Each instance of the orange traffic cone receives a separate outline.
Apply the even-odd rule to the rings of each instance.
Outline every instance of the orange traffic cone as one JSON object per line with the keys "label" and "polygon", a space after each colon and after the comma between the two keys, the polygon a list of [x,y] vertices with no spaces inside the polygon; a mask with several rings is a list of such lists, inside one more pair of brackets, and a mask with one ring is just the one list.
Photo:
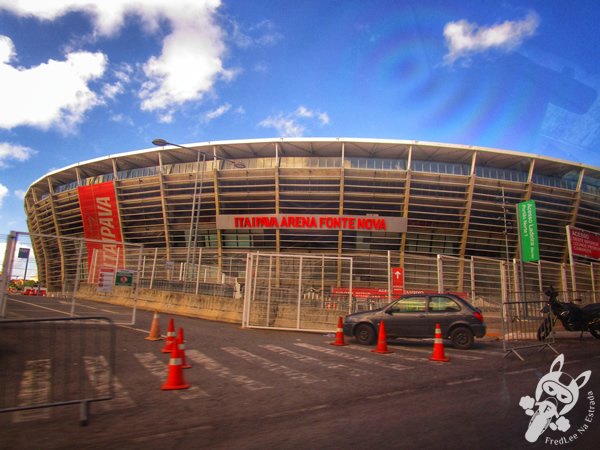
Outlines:
{"label": "orange traffic cone", "polygon": [[348,344],[345,343],[343,329],[343,319],[340,315],[338,322],[336,334],[336,339],[335,341],[330,343],[330,345],[340,346],[344,346]]}
{"label": "orange traffic cone", "polygon": [[153,341],[159,340],[162,340],[163,338],[161,334],[159,323],[159,316],[158,311],[155,311],[149,334],[150,335],[144,339],[148,340]]}
{"label": "orange traffic cone", "polygon": [[179,350],[177,345],[175,344],[171,353],[169,364],[169,370],[168,377],[165,383],[161,386],[161,390],[171,390],[186,389],[190,387],[186,382],[183,377],[182,363]]}
{"label": "orange traffic cone", "polygon": [[180,355],[182,363],[182,368],[185,369],[191,368],[192,366],[186,362],[185,351],[185,345],[184,332],[183,328],[179,328],[179,332],[177,338],[177,343],[180,353]]}
{"label": "orange traffic cone", "polygon": [[166,339],[165,345],[163,349],[162,350],[163,353],[170,353],[175,345],[176,339],[174,321],[172,318],[169,321]]}
{"label": "orange traffic cone", "polygon": [[370,351],[377,353],[384,354],[388,353],[392,353],[392,351],[387,349],[387,338],[386,338],[384,322],[380,320],[378,338],[378,343],[376,349]]}
{"label": "orange traffic cone", "polygon": [[436,324],[433,352],[429,359],[433,361],[447,362],[450,360],[445,355],[444,349],[441,329],[440,324]]}

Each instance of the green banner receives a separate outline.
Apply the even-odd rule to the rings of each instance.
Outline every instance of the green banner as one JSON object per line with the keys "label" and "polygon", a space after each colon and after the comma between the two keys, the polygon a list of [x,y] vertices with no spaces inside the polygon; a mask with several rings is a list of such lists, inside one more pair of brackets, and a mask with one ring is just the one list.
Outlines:
{"label": "green banner", "polygon": [[536,212],[535,202],[532,199],[518,204],[519,227],[521,246],[521,258],[523,262],[539,261],[539,253],[538,236]]}

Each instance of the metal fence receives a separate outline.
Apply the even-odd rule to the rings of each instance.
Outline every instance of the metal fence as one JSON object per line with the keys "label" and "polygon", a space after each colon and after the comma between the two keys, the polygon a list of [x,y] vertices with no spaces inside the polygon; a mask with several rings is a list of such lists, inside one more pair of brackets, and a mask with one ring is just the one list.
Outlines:
{"label": "metal fence", "polygon": [[113,382],[115,375],[115,331],[113,321],[104,317],[88,317],[66,318],[52,318],[0,321],[0,332],[2,339],[0,358],[0,412],[11,413],[13,423],[27,421],[36,418],[49,418],[50,412],[49,407],[76,404],[80,404],[80,424],[87,425],[90,403],[113,398]]}
{"label": "metal fence", "polygon": [[552,326],[552,312],[543,312],[543,309],[547,302],[538,300],[531,300],[527,301],[511,301],[503,303],[502,326],[503,324],[503,349],[505,353],[505,357],[513,353],[522,360],[524,360],[519,351],[527,348],[542,347],[539,349],[549,348],[558,354],[552,346],[555,341],[555,335]]}
{"label": "metal fence", "polygon": [[[96,240],[14,232],[7,236],[0,288],[0,317],[6,317],[7,294],[11,280],[15,286],[16,293],[27,293],[24,285],[25,281],[38,280],[33,293],[70,299],[71,303],[71,315],[75,315],[77,306],[77,293],[80,286],[84,284],[95,286],[96,290],[103,295],[110,295],[114,285],[128,287],[130,296],[134,299],[131,319],[126,324],[134,324],[136,319],[136,303],[143,246],[107,240]],[[27,262],[33,252],[38,254],[43,253],[45,263],[43,267],[26,263],[27,270],[21,271],[23,256],[27,253]]]}

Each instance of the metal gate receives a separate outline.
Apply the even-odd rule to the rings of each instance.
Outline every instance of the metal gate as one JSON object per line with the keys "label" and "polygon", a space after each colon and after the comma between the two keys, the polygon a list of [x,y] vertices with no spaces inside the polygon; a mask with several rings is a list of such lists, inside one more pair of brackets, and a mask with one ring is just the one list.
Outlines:
{"label": "metal gate", "polygon": [[543,312],[542,309],[547,302],[540,300],[531,300],[529,301],[512,301],[503,303],[503,312],[502,316],[503,332],[503,349],[505,353],[505,357],[513,353],[522,360],[524,359],[519,352],[521,349],[540,347],[539,351],[548,348],[559,354],[552,346],[555,342],[555,336],[553,326],[554,321],[551,312]]}
{"label": "metal gate", "polygon": [[353,306],[352,283],[353,259],[349,257],[335,257],[300,255],[254,253],[247,256],[247,266],[244,290],[244,306],[242,320],[242,327],[325,332],[331,332],[336,330],[338,318],[352,311]]}
{"label": "metal gate", "polygon": [[0,320],[0,329],[3,350],[0,355],[0,412],[13,413],[12,423],[27,421],[34,418],[43,419],[50,417],[49,407],[80,404],[80,425],[87,425],[90,403],[113,399],[116,338],[114,323],[107,317],[81,317],[71,318],[59,317],[55,318]]}

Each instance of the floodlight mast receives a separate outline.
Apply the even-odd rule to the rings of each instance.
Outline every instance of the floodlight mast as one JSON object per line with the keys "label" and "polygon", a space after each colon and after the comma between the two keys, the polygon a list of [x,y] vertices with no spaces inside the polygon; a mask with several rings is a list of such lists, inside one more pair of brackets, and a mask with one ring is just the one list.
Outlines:
{"label": "floodlight mast", "polygon": [[[198,169],[196,173],[190,223],[189,235],[193,237],[192,245],[187,245],[186,262],[186,276],[190,262],[190,251],[192,247],[196,250],[198,237],[198,232],[200,219],[202,199],[202,194],[204,182],[204,174],[206,166],[206,159],[207,153],[197,150],[197,166],[200,162],[200,155],[202,155],[202,167],[200,183],[200,195],[198,198],[198,206],[196,209],[196,201],[198,190]],[[194,149],[178,144],[173,143],[161,138],[156,138],[152,140],[152,144],[156,146],[166,146],[168,145],[194,151]],[[227,162],[231,162],[236,168],[246,168],[245,164],[217,156],[213,154],[214,159],[222,160]]]}

